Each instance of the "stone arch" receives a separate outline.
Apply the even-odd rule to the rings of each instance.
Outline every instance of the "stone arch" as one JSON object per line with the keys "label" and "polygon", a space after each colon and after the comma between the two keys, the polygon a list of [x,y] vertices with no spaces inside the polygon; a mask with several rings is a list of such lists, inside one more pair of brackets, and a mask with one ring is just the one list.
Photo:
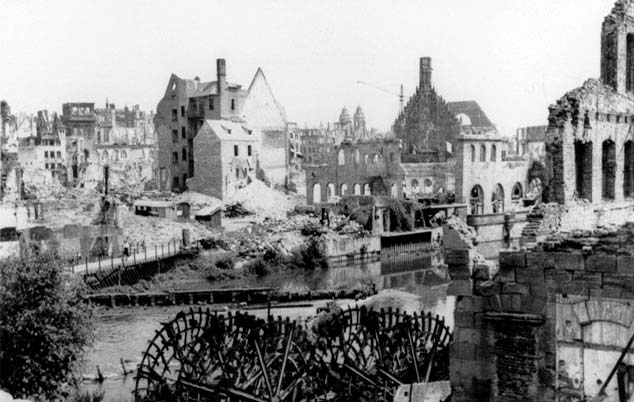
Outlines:
{"label": "stone arch", "polygon": [[371,194],[371,187],[369,183],[365,183],[367,184],[364,184],[364,189],[363,194],[367,196],[370,196]]}
{"label": "stone arch", "polygon": [[327,202],[331,202],[335,196],[335,187],[334,183],[328,183],[327,188],[327,195],[326,200]]}
{"label": "stone arch", "polygon": [[343,149],[340,149],[338,152],[338,165],[341,166],[345,165],[345,153]]}
{"label": "stone arch", "polygon": [[354,183],[354,195],[361,195],[361,188],[360,184],[356,183],[355,185]]}
{"label": "stone arch", "polygon": [[495,188],[492,194],[492,213],[504,213],[504,189],[502,185],[498,183]]}
{"label": "stone arch", "polygon": [[607,139],[602,144],[602,199],[615,200],[616,167],[616,149],[614,141]]}
{"label": "stone arch", "polygon": [[348,187],[346,183],[342,183],[340,187],[340,195],[342,196],[347,195],[348,191]]}
{"label": "stone arch", "polygon": [[483,143],[480,147],[480,162],[486,162],[486,145],[484,144]]}
{"label": "stone arch", "polygon": [[472,187],[470,194],[470,215],[479,215],[484,213],[484,191],[480,185],[476,185]]}
{"label": "stone arch", "polygon": [[624,145],[624,176],[623,187],[624,197],[634,197],[634,141],[628,140]]}
{"label": "stone arch", "polygon": [[320,183],[315,183],[313,186],[313,204],[317,204],[321,203],[321,187]]}

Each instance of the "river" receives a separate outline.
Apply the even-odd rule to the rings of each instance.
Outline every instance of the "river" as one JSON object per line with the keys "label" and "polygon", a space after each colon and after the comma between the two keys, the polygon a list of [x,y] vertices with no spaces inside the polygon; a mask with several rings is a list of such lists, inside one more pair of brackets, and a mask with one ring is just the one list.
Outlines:
{"label": "river", "polygon": [[[375,297],[381,307],[391,307],[409,311],[429,311],[444,317],[448,324],[453,327],[454,298],[446,295],[448,280],[445,271],[434,268],[439,265],[432,254],[415,256],[400,256],[369,263],[363,263],[323,270],[283,272],[236,282],[225,282],[222,286],[270,286],[276,288],[308,288],[312,290],[349,288],[363,284],[375,283],[381,297]],[[169,321],[181,310],[190,307],[182,306],[165,307],[126,307],[102,311],[97,318],[97,340],[87,354],[84,370],[85,376],[94,377],[98,366],[106,379],[102,384],[92,381],[85,381],[83,387],[87,390],[102,390],[106,393],[105,401],[131,401],[134,388],[134,373],[123,377],[120,360],[125,359],[127,368],[134,369],[139,362],[148,343],[163,323]],[[272,314],[296,318],[314,315],[318,307],[326,304],[323,300],[308,307],[273,309]],[[263,318],[268,313],[265,309],[248,311]],[[340,300],[341,305],[355,305],[355,300]],[[209,283],[201,283],[197,288],[216,286]]]}

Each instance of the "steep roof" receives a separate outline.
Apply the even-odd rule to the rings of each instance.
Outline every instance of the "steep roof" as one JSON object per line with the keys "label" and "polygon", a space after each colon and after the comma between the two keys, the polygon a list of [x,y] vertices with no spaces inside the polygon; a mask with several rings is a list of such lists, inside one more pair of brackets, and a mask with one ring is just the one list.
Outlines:
{"label": "steep roof", "polygon": [[257,141],[257,137],[258,133],[250,128],[247,124],[228,120],[217,120],[207,119],[199,131],[197,137],[201,134],[214,134],[222,141]]}
{"label": "steep roof", "polygon": [[261,129],[286,129],[287,117],[283,107],[276,99],[266,78],[261,68],[258,69],[249,87],[242,112],[242,117],[248,122],[250,126]]}
{"label": "steep roof", "polygon": [[476,101],[472,100],[467,101],[449,102],[448,101],[447,106],[450,112],[455,116],[460,114],[464,114],[468,116],[471,121],[471,125],[475,127],[487,127],[494,128],[493,123],[489,119]]}

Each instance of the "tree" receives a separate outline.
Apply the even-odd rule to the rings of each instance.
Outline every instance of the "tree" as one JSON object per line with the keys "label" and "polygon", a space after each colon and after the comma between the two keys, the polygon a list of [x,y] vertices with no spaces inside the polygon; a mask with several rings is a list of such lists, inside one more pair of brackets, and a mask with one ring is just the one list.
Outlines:
{"label": "tree", "polygon": [[93,339],[92,312],[91,306],[81,300],[79,280],[64,272],[60,260],[51,252],[25,259],[11,259],[0,262],[0,387],[9,391],[14,397],[31,398],[38,400],[52,400],[58,395],[63,385],[73,382],[75,371],[78,367],[85,348]]}

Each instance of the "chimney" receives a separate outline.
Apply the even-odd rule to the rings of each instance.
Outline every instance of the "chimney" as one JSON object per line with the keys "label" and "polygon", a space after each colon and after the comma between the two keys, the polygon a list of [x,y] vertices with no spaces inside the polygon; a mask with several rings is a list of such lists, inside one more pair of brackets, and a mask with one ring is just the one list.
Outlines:
{"label": "chimney", "polygon": [[432,75],[431,58],[429,57],[420,57],[420,69],[419,88],[423,90],[427,91],[431,89],[431,73]]}
{"label": "chimney", "polygon": [[223,96],[226,89],[226,68],[225,59],[216,59],[217,67],[217,94],[219,107],[218,110],[219,118],[222,118],[222,113],[225,109],[222,104],[226,101]]}

